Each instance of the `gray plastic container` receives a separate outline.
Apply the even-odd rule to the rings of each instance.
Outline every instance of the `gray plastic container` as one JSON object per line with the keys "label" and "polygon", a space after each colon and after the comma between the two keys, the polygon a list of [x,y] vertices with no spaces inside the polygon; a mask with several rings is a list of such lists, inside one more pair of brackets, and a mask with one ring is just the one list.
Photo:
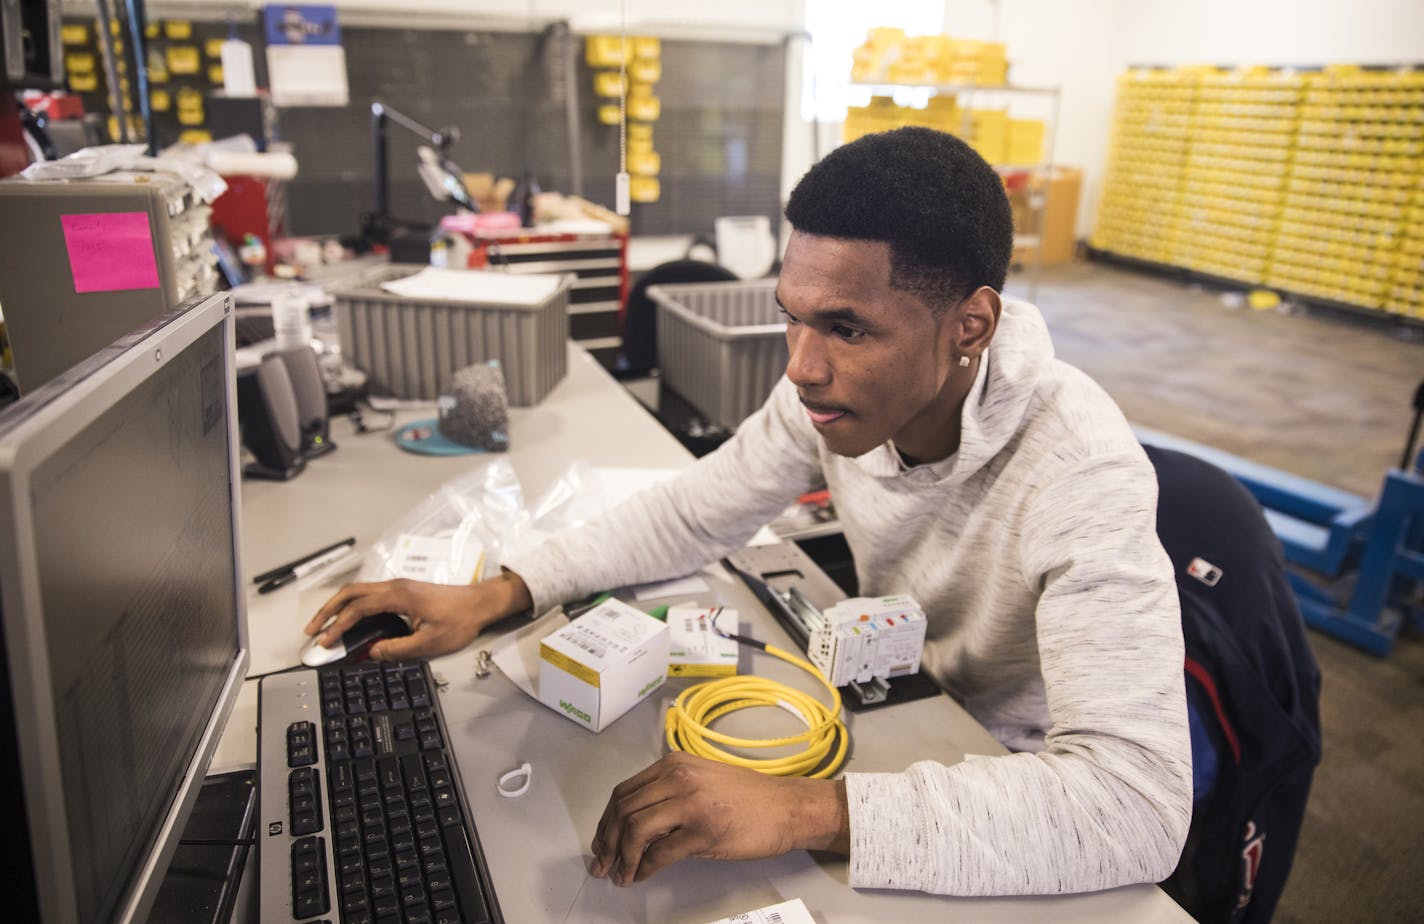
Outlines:
{"label": "gray plastic container", "polygon": [[657,305],[657,331],[659,367],[663,381],[712,422],[732,429],[763,404],[785,371],[788,358],[784,321],[780,319],[775,297],[776,279],[748,281],[652,286],[647,292]]}
{"label": "gray plastic container", "polygon": [[392,264],[354,284],[333,290],[342,355],[368,375],[372,390],[404,398],[435,400],[456,370],[480,361],[498,359],[503,369],[509,402],[513,406],[531,406],[543,399],[567,372],[568,305],[573,276],[564,274],[556,291],[539,305],[411,299],[380,289],[380,283],[413,274],[425,267],[412,264]]}

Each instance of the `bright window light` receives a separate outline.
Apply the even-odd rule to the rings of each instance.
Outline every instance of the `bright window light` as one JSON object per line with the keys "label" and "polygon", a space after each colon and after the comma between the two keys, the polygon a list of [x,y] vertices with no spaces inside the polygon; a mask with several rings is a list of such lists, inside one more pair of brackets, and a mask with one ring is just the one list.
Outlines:
{"label": "bright window light", "polygon": [[[844,120],[848,105],[866,105],[871,95],[868,90],[849,85],[853,50],[864,42],[869,30],[875,27],[899,27],[908,34],[933,35],[943,32],[943,0],[876,0],[872,3],[848,2],[844,0],[806,0],[806,24],[812,38],[810,54],[806,58],[802,99],[802,117],[808,120],[839,122]],[[896,100],[903,105],[923,107],[929,95],[927,91],[908,90],[895,93]]]}

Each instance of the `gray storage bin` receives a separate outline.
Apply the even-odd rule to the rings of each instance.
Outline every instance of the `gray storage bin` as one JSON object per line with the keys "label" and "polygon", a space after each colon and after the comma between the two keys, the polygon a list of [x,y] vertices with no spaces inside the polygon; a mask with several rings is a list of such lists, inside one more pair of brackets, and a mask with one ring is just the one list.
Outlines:
{"label": "gray storage bin", "polygon": [[411,299],[380,289],[380,283],[413,274],[425,267],[412,264],[390,264],[354,284],[333,290],[342,353],[352,364],[368,374],[371,389],[403,398],[436,399],[454,371],[477,362],[496,358],[502,364],[510,406],[531,406],[543,399],[567,372],[568,305],[573,276],[564,274],[556,291],[539,305]]}
{"label": "gray storage bin", "polygon": [[663,381],[712,422],[731,429],[762,405],[785,370],[788,358],[785,330],[775,299],[776,279],[747,281],[653,286],[647,292],[657,305],[658,364]]}

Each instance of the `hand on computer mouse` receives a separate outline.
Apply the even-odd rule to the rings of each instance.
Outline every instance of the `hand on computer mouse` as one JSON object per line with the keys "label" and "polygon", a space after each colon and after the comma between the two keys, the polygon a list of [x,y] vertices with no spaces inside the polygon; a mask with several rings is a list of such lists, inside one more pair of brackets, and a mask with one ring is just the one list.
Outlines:
{"label": "hand on computer mouse", "polygon": [[394,613],[384,612],[361,618],[342,634],[328,647],[319,644],[314,638],[301,651],[301,662],[308,667],[317,667],[345,660],[358,659],[368,656],[371,647],[383,639],[408,636],[411,632],[410,624],[404,617]]}
{"label": "hand on computer mouse", "polygon": [[484,627],[497,620],[530,607],[533,601],[523,580],[509,571],[474,585],[440,585],[403,579],[345,585],[321,607],[305,628],[306,635],[316,636],[316,643],[329,648],[360,619],[381,612],[403,613],[413,630],[408,637],[383,639],[373,644],[368,655],[377,661],[432,657],[456,651],[468,645]]}

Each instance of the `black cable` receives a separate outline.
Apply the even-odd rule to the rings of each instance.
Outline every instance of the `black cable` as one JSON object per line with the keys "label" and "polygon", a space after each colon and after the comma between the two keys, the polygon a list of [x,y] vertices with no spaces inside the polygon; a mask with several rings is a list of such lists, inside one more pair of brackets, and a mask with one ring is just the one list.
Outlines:
{"label": "black cable", "polygon": [[259,674],[249,675],[244,678],[244,683],[272,676],[306,669],[310,669],[305,665],[300,664]]}
{"label": "black cable", "polygon": [[219,839],[197,838],[189,839],[185,838],[179,841],[180,846],[216,846],[251,847],[256,845],[256,840],[252,838]]}
{"label": "black cable", "polygon": [[729,639],[761,651],[766,651],[766,643],[747,636],[725,633],[716,622],[726,607],[719,606],[711,619],[711,624],[715,633],[721,637]]}

